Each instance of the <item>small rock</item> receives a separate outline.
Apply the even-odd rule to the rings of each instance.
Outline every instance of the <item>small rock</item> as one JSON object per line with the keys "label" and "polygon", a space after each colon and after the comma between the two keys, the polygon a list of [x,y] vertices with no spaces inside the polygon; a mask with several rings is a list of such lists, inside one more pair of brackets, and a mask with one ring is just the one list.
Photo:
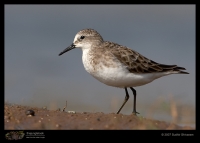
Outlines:
{"label": "small rock", "polygon": [[56,126],[57,128],[61,126],[62,125],[56,124]]}
{"label": "small rock", "polygon": [[36,113],[32,110],[26,110],[25,113],[27,116],[34,116],[35,114]]}
{"label": "small rock", "polygon": [[77,112],[73,111],[68,111],[68,113],[72,113],[75,114]]}

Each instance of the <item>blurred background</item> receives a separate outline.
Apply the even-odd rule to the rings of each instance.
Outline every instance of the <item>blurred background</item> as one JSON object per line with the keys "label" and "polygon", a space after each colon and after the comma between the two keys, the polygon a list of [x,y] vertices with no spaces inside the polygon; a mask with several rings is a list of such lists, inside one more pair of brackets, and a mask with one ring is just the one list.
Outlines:
{"label": "blurred background", "polygon": [[[112,41],[135,50],[145,56],[159,63],[166,64],[176,64],[186,68],[190,75],[171,75],[157,79],[151,83],[140,87],[136,87],[137,93],[137,110],[140,116],[153,119],[176,123],[180,125],[187,125],[195,127],[195,42],[195,5],[4,5],[5,11],[5,29],[4,27],[5,38],[5,102],[38,107],[46,107],[52,110],[64,107],[67,101],[67,110],[72,110],[78,112],[93,112],[116,113],[124,101],[125,93],[124,89],[110,87],[101,83],[88,74],[85,70],[82,63],[82,51],[79,49],[75,49],[58,57],[59,53],[72,43],[77,32],[86,28],[92,28],[98,31],[106,41]],[[128,115],[132,113],[133,107],[133,98],[131,90],[129,90],[130,97],[129,100],[120,113]]]}

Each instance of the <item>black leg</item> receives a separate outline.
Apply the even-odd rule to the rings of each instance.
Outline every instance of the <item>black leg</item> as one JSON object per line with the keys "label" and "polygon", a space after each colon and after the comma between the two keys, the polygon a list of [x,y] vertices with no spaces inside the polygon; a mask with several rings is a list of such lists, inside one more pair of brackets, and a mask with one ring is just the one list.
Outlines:
{"label": "black leg", "polygon": [[125,89],[126,94],[125,99],[121,107],[118,111],[117,114],[119,114],[119,113],[125,104],[128,100],[129,98],[129,96],[126,86]]}
{"label": "black leg", "polygon": [[130,87],[131,91],[132,90],[134,97],[134,101],[133,110],[133,114],[135,114],[135,115],[140,113],[136,112],[136,90],[134,88]]}

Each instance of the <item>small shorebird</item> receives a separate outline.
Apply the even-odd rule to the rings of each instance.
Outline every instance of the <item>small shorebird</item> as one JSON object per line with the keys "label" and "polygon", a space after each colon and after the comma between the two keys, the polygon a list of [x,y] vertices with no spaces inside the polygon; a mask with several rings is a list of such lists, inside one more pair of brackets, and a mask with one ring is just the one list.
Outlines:
{"label": "small shorebird", "polygon": [[160,77],[172,74],[190,74],[185,72],[185,68],[174,65],[167,65],[158,63],[151,60],[147,58],[135,51],[125,46],[120,45],[116,43],[108,41],[104,41],[101,35],[96,31],[92,29],[83,29],[76,34],[73,43],[63,51],[59,55],[59,56],[75,48],[81,48],[83,53],[82,56],[82,60],[85,70],[95,78],[106,85],[115,87],[124,88],[126,93],[124,101],[117,113],[118,114],[129,99],[129,95],[127,89],[128,87],[132,90],[134,97],[133,113],[136,115],[138,113],[136,110],[136,91],[133,87],[141,86],[147,84]]}

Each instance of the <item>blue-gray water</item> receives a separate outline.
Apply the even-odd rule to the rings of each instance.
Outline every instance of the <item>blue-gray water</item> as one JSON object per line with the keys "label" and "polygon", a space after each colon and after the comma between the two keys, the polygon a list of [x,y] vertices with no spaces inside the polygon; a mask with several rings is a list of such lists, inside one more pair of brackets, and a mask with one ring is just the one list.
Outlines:
{"label": "blue-gray water", "polygon": [[[121,105],[125,97],[125,93],[123,89],[106,86],[95,79],[86,72],[82,64],[82,51],[79,49],[75,49],[61,56],[57,55],[73,42],[74,37],[77,32],[85,28],[92,28],[96,30],[103,36],[104,40],[112,41],[131,48],[137,51],[143,55],[157,62],[165,64],[175,64],[185,67],[190,74],[188,75],[170,75],[156,80],[149,84],[140,87],[136,87],[137,93],[137,110],[143,116],[172,122],[171,107],[171,99],[176,102],[179,117],[178,124],[189,124],[195,127],[195,25],[195,5],[5,5],[5,100],[11,103],[40,107],[46,106],[50,109],[63,108],[67,99],[67,110],[75,110],[79,112],[85,111],[92,112],[106,112],[104,113],[116,112]],[[132,111],[133,98],[131,95],[129,100],[120,113],[130,114]],[[189,119],[185,122],[183,123],[182,119]],[[129,91],[130,95],[133,92]],[[164,103],[166,107],[163,108]]]}

